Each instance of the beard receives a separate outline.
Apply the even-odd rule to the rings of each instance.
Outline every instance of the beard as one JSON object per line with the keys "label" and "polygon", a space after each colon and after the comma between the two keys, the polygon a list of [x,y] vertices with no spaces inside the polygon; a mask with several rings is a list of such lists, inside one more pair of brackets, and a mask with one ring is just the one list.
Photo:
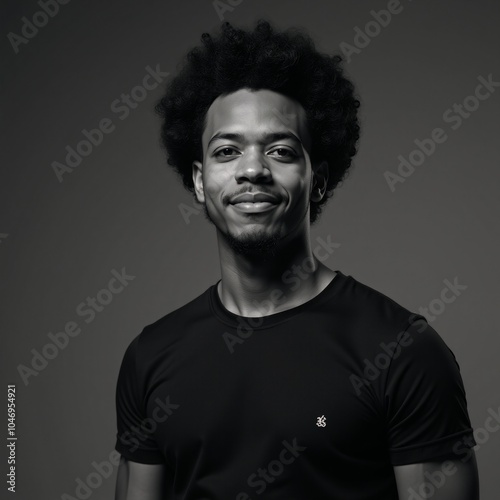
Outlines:
{"label": "beard", "polygon": [[[239,255],[249,258],[257,258],[262,261],[272,260],[278,253],[282,237],[275,235],[266,234],[264,228],[263,230],[234,236],[228,232],[220,232],[232,250]],[[203,208],[206,219],[210,222],[217,228],[215,222],[210,216],[205,204],[203,204]]]}

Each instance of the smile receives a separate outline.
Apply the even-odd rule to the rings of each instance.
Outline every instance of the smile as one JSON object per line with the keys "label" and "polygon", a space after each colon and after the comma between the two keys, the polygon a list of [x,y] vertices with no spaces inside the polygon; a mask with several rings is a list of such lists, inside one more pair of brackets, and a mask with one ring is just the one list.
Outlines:
{"label": "smile", "polygon": [[279,205],[275,203],[264,201],[250,202],[247,201],[231,204],[237,211],[245,213],[261,213],[270,211]]}

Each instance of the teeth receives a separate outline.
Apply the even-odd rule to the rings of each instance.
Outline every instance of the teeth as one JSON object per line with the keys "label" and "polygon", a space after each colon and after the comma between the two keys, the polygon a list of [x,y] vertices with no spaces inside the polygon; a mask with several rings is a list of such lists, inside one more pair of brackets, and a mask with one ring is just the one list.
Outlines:
{"label": "teeth", "polygon": [[239,202],[235,204],[251,204],[255,205],[264,204],[272,204],[269,202],[265,201],[249,202],[245,201],[243,202]]}

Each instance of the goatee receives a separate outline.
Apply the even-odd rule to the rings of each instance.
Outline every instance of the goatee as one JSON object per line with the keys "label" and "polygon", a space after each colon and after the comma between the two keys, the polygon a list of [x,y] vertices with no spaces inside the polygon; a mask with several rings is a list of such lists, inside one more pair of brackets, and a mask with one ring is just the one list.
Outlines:
{"label": "goatee", "polygon": [[[278,236],[259,233],[246,234],[236,237],[227,232],[222,234],[230,247],[237,253],[243,256],[253,258],[257,258],[262,261],[270,260],[276,257],[280,241],[281,243],[282,238]],[[205,218],[211,222],[216,227],[217,227],[207,210],[205,203],[203,207]]]}

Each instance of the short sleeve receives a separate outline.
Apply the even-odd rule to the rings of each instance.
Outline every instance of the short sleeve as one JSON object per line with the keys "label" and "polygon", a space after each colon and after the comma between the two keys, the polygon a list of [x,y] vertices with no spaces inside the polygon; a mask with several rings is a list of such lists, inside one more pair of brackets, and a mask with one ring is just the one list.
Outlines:
{"label": "short sleeve", "polygon": [[147,417],[144,406],[144,399],[142,395],[137,370],[137,354],[140,336],[137,336],[129,345],[124,355],[120,369],[116,389],[117,438],[115,448],[121,455],[131,461],[148,464],[159,464],[165,461],[163,455],[157,445],[151,432],[151,424],[153,419]]}
{"label": "short sleeve", "polygon": [[459,446],[473,447],[475,443],[467,408],[466,395],[458,363],[453,353],[435,330],[423,318],[410,324],[401,338],[399,344],[400,349],[395,350],[385,383],[385,406],[388,444],[390,460],[393,465],[401,465],[447,458],[457,455],[455,451]]}

